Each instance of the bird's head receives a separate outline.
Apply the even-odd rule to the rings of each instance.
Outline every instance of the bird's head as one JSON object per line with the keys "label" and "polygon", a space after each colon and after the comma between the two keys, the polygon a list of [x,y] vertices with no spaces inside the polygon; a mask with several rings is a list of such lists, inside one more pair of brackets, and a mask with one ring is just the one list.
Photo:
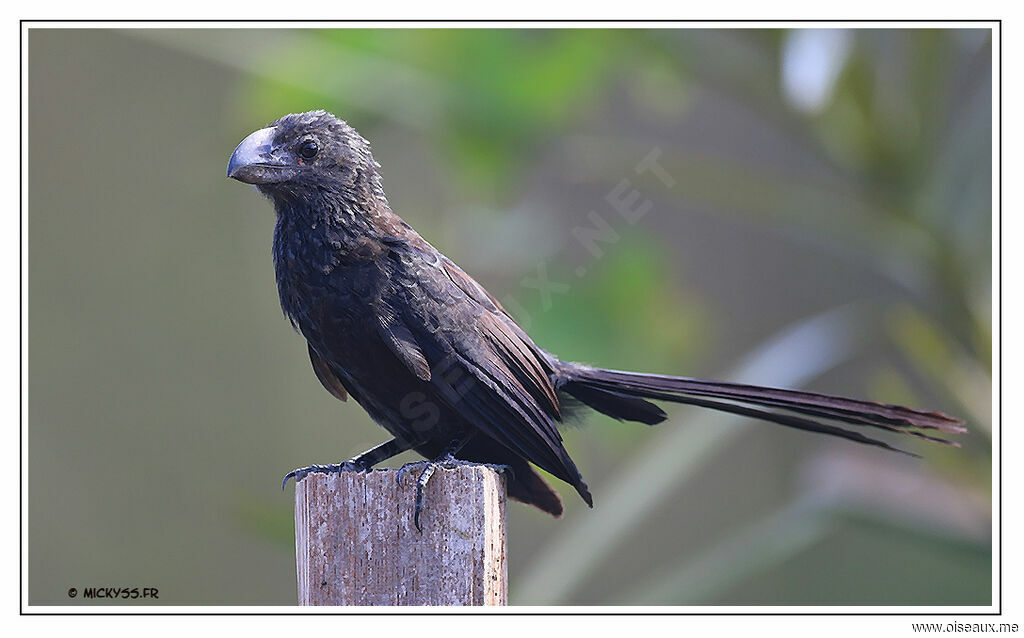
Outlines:
{"label": "bird's head", "polygon": [[369,143],[344,121],[323,110],[286,115],[268,126],[252,133],[237,146],[228,163],[227,176],[245,183],[256,185],[262,192],[275,198],[312,189],[324,189],[337,192],[356,189],[361,185],[371,188],[377,187],[377,165],[372,156]]}

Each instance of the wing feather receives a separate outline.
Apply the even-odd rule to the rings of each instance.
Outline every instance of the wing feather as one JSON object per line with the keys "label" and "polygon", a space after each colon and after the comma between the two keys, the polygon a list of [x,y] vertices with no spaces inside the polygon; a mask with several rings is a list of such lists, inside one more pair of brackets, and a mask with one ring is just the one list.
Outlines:
{"label": "wing feather", "polygon": [[311,345],[308,345],[308,351],[312,366],[317,377],[325,388],[334,396],[342,401],[347,401],[348,395],[347,390],[335,374],[331,371],[329,367],[316,352]]}
{"label": "wing feather", "polygon": [[[561,418],[559,402],[550,378],[551,367],[544,355],[491,295],[452,262],[436,253],[437,259],[431,264],[421,257],[406,254],[402,261],[415,276],[404,278],[402,285],[407,294],[417,296],[408,303],[398,304],[409,316],[398,317],[399,321],[410,328],[418,348],[435,366],[430,382],[445,403],[483,433],[543,469],[573,485],[589,504],[592,500],[586,485],[564,446],[556,424]],[[424,304],[424,294],[432,303]]]}

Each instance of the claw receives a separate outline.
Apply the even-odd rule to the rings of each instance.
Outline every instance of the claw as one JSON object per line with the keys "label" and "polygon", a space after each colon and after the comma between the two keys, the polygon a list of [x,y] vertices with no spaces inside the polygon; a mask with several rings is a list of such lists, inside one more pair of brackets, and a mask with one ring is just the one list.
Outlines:
{"label": "claw", "polygon": [[294,478],[297,483],[302,480],[311,473],[320,473],[324,474],[348,472],[365,472],[369,469],[357,463],[348,461],[338,464],[313,465],[303,468],[298,468],[286,474],[282,482],[282,490],[284,490],[289,480]]}
{"label": "claw", "polygon": [[414,524],[418,531],[422,534],[422,527],[420,521],[420,515],[423,508],[424,497],[425,495],[424,490],[427,483],[437,467],[440,465],[436,462],[430,462],[420,475],[416,484],[416,494],[414,508]]}
{"label": "claw", "polygon": [[[423,532],[420,520],[420,515],[423,509],[425,494],[425,488],[430,478],[438,467],[449,469],[463,465],[476,465],[476,463],[457,460],[454,455],[473,437],[472,433],[464,434],[459,438],[453,439],[445,449],[442,455],[428,462],[416,481],[416,492],[414,508],[414,525],[419,533]],[[397,480],[400,486],[405,472],[411,464],[408,464],[399,469]]]}
{"label": "claw", "polygon": [[422,534],[422,527],[420,523],[420,514],[422,510],[425,496],[425,488],[429,480],[438,467],[446,468],[450,462],[460,463],[449,454],[447,454],[440,459],[429,462],[417,480],[416,487],[416,495],[414,509],[414,523],[418,531]]}
{"label": "claw", "polygon": [[423,464],[423,461],[417,462],[407,463],[400,467],[396,478],[397,484],[402,487],[405,474],[409,471],[411,467],[415,466],[419,466]]}
{"label": "claw", "polygon": [[283,479],[281,487],[282,491],[284,491],[286,487],[288,480],[294,478],[296,479],[296,483],[302,479],[297,478],[298,474],[298,470],[294,470],[285,475]]}

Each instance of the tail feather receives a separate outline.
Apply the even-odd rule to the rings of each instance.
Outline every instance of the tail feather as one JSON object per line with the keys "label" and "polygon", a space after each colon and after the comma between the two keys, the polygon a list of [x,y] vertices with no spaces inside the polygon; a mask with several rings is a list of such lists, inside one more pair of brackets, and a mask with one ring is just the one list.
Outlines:
{"label": "tail feather", "polygon": [[[937,430],[944,433],[961,433],[966,431],[962,421],[939,412],[918,410],[901,406],[802,391],[763,387],[742,384],[575,366],[570,371],[560,389],[601,412],[617,418],[652,424],[664,419],[664,412],[644,399],[662,400],[694,405],[751,417],[802,430],[818,432],[896,451],[903,451],[875,438],[806,417],[815,417],[848,424],[873,427],[930,441],[959,447],[958,443],[923,433],[918,430]],[[749,405],[776,409],[781,411],[756,409]]]}
{"label": "tail feather", "polygon": [[573,396],[593,409],[617,419],[639,422],[652,425],[662,422],[668,417],[660,407],[641,398],[616,390],[596,387],[579,383],[574,383],[562,388]]}
{"label": "tail feather", "polygon": [[557,491],[524,460],[511,466],[511,474],[507,483],[508,496],[521,502],[534,506],[556,518],[560,517],[563,512],[563,506]]}

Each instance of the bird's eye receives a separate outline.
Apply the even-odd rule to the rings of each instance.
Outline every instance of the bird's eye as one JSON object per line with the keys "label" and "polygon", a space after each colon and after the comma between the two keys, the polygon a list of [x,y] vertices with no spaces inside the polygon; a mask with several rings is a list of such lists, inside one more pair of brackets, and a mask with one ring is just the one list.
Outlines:
{"label": "bird's eye", "polygon": [[303,159],[310,160],[314,158],[319,153],[319,146],[315,140],[307,140],[302,142],[299,148],[299,154]]}

